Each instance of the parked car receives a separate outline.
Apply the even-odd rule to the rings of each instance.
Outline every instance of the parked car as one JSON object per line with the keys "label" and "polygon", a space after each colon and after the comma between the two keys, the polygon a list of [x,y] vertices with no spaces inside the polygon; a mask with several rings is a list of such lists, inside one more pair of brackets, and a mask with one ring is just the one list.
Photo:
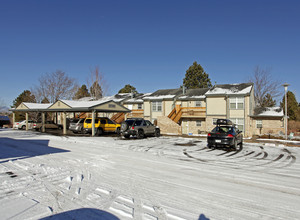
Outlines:
{"label": "parked car", "polygon": [[0,128],[2,128],[2,127],[10,125],[10,120],[8,116],[0,116]]}
{"label": "parked car", "polygon": [[[119,134],[121,125],[116,123],[110,119],[105,117],[98,117],[100,118],[95,118],[95,134],[97,135],[101,135],[105,132],[114,132]],[[87,118],[84,120],[83,127],[83,132],[86,133],[92,133],[92,118]]]}
{"label": "parked car", "polygon": [[226,147],[230,147],[236,150],[239,144],[242,148],[243,142],[243,136],[242,131],[239,130],[230,120],[226,119],[218,119],[216,124],[217,124],[215,128],[207,135],[207,139],[208,147],[210,147],[208,148],[221,146]]}
{"label": "parked car", "polygon": [[129,138],[132,134],[132,136],[136,136],[138,138],[143,138],[146,136],[152,136],[159,137],[160,135],[160,129],[159,127],[154,125],[149,121],[142,118],[132,118],[134,119],[129,119],[121,123],[121,135],[125,137],[125,138]]}
{"label": "parked car", "polygon": [[[56,124],[52,121],[45,121],[45,129],[62,129],[63,127],[62,125],[58,124]],[[42,129],[42,124],[40,121],[39,123],[35,123],[33,124],[33,128],[38,131],[38,130],[41,131]]]}
{"label": "parked car", "polygon": [[[26,128],[26,120],[22,120],[24,121],[17,122],[15,123],[14,128],[25,130]],[[28,129],[33,129],[34,121],[32,120],[28,120]]]}
{"label": "parked car", "polygon": [[83,129],[83,125],[85,118],[80,118],[76,119],[70,120],[69,130],[70,130],[74,133],[82,133]]}

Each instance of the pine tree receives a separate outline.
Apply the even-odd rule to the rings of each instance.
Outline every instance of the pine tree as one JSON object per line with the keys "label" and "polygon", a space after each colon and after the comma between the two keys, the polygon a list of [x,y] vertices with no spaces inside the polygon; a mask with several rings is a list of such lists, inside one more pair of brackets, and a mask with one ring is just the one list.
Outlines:
{"label": "pine tree", "polygon": [[86,97],[90,97],[90,94],[85,84],[84,84],[79,88],[78,89],[73,98],[74,99],[78,99]]}
{"label": "pine tree", "polygon": [[[13,105],[10,107],[14,108],[18,107],[22,102],[28,102],[35,103],[36,101],[35,97],[29,90],[25,90],[13,101]],[[18,121],[24,120],[25,118],[25,117],[24,113],[16,112],[15,116],[15,120]]]}
{"label": "pine tree", "polygon": [[103,92],[101,87],[97,81],[96,80],[90,88],[90,93],[93,98],[98,99],[102,98],[103,96]]}
{"label": "pine tree", "polygon": [[187,88],[189,89],[194,88],[207,88],[212,87],[211,81],[209,77],[209,74],[206,73],[200,64],[196,64],[198,63],[195,61],[192,66],[190,66],[188,70],[186,72],[185,77],[183,80],[183,85]]}
{"label": "pine tree", "polygon": [[[289,118],[289,120],[300,120],[300,118],[298,118],[299,112],[298,102],[297,101],[295,96],[293,92],[289,91],[287,93],[287,114]],[[280,104],[284,111],[285,113],[285,96],[284,96],[281,103]]]}
{"label": "pine tree", "polygon": [[138,93],[135,87],[134,87],[129,84],[128,84],[123,87],[125,88],[120,89],[118,93],[129,93],[133,92],[134,93]]}
{"label": "pine tree", "polygon": [[263,99],[263,102],[261,107],[274,107],[276,104],[276,100],[273,100],[272,96],[268,93]]}

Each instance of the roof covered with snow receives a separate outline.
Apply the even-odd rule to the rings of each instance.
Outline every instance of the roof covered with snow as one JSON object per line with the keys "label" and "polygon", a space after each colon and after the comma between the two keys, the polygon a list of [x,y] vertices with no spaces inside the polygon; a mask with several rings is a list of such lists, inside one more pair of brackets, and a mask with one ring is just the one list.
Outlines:
{"label": "roof covered with snow", "polygon": [[179,89],[166,89],[158,90],[150,95],[144,98],[144,100],[159,100],[172,99],[177,96],[181,94],[182,94],[182,89],[178,88]]}
{"label": "roof covered with snow", "polygon": [[282,109],[279,107],[265,107],[267,108],[261,107],[259,107],[255,109],[255,112],[253,116],[256,117],[283,117],[284,115],[283,109]]}
{"label": "roof covered with snow", "polygon": [[208,88],[197,88],[195,89],[187,89],[185,93],[185,94],[180,95],[178,98],[179,100],[190,99],[204,99],[205,97],[205,93],[210,89]]}
{"label": "roof covered with snow", "polygon": [[206,95],[241,95],[245,95],[250,93],[253,87],[253,84],[251,83],[243,83],[239,84],[228,84],[216,85],[210,89],[206,93]]}
{"label": "roof covered with snow", "polygon": [[143,99],[151,95],[153,93],[144,93],[146,94],[141,93],[140,94],[136,94],[133,98],[128,99],[125,101],[123,102],[128,103],[143,103],[144,100]]}
{"label": "roof covered with snow", "polygon": [[34,103],[24,102],[22,103],[30,109],[38,109],[42,110],[43,109],[47,109],[50,105],[51,107],[52,103]]}

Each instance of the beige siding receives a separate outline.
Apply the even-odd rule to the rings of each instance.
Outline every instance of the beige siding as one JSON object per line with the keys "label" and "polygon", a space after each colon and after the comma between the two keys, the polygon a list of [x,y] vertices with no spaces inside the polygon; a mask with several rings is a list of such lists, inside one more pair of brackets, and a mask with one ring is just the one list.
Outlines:
{"label": "beige siding", "polygon": [[184,119],[182,122],[182,134],[186,134],[186,135],[190,134],[195,135],[199,134],[206,133],[206,123],[205,119],[202,120],[199,119],[199,121],[201,121],[201,126],[197,126],[197,122],[198,120],[194,119]]}
{"label": "beige siding", "polygon": [[22,103],[15,109],[20,110],[21,110],[30,109]]}
{"label": "beige siding", "polygon": [[225,97],[207,97],[206,101],[207,105],[207,115],[226,115],[226,101]]}
{"label": "beige siding", "polygon": [[230,110],[230,118],[244,118],[244,110]]}
{"label": "beige siding", "polygon": [[51,107],[50,105],[49,109],[70,109],[71,107],[60,101],[55,102]]}
{"label": "beige siding", "polygon": [[[252,135],[270,134],[277,134],[280,132],[284,133],[283,121],[281,119],[275,118],[263,118],[261,119],[253,119],[252,122],[253,132],[252,130]],[[256,124],[257,120],[262,120],[262,128],[257,128],[257,126]]]}

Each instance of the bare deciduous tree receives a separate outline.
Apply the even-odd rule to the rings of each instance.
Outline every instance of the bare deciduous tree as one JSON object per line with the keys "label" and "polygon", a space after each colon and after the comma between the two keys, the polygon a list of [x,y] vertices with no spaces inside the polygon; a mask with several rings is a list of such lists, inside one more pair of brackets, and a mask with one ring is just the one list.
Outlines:
{"label": "bare deciduous tree", "polygon": [[103,75],[100,71],[98,66],[97,65],[94,69],[90,68],[90,74],[91,72],[90,78],[87,79],[87,84],[90,91],[90,95],[95,99],[99,99],[106,95],[108,90],[108,87]]}
{"label": "bare deciduous tree", "polygon": [[66,75],[66,73],[60,70],[51,73],[47,73],[43,75],[38,79],[39,85],[36,86],[32,89],[31,89],[36,98],[37,102],[41,102],[46,99],[51,103],[53,103],[60,99],[71,99],[74,95],[78,88],[78,86],[75,79],[72,78]]}
{"label": "bare deciduous tree", "polygon": [[263,69],[258,66],[256,66],[254,70],[254,74],[250,77],[249,82],[252,82],[254,85],[254,95],[257,106],[261,107],[265,106],[265,102],[267,94],[268,94],[274,99],[278,98],[281,94],[280,87],[281,87],[281,83],[279,81],[275,80],[271,74],[270,69]]}

